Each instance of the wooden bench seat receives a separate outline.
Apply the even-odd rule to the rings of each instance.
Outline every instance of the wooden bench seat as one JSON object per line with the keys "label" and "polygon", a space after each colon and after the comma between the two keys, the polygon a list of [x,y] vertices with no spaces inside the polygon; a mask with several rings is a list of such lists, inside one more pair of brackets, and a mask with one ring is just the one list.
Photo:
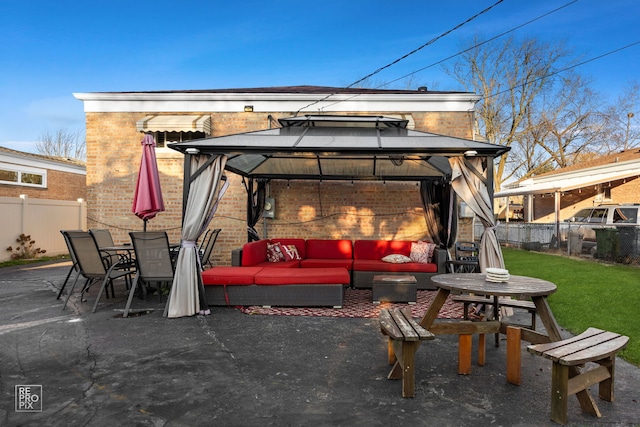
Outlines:
{"label": "wooden bench seat", "polygon": [[397,360],[402,370],[400,376],[392,369],[388,376],[388,379],[402,379],[402,397],[414,397],[415,393],[415,374],[414,367],[415,353],[422,340],[433,340],[435,335],[423,328],[414,321],[409,310],[404,311],[395,307],[394,309],[382,309],[379,315],[380,327],[383,334],[389,337],[388,342],[388,363],[393,366]]}
{"label": "wooden bench seat", "polygon": [[[504,297],[500,297],[498,300],[498,305],[507,307],[523,309],[528,311],[531,315],[531,321],[530,325],[527,325],[528,329],[536,330],[536,309],[535,305],[532,301],[518,300]],[[470,304],[493,304],[493,300],[483,296],[465,295],[456,295],[452,298],[454,302],[463,302],[463,309],[464,319],[468,321],[468,310]]]}
{"label": "wooden bench seat", "polygon": [[[599,384],[599,395],[602,400],[613,401],[614,395],[614,386],[613,382],[616,353],[626,347],[629,337],[595,328],[589,328],[582,334],[565,340],[528,346],[528,351],[552,360],[552,377],[551,420],[561,424],[567,424],[567,402],[568,396],[576,394],[581,406],[582,410],[598,417],[602,416],[588,390],[592,385]],[[581,371],[578,365],[582,365],[588,362],[593,362],[600,365],[593,369]]]}

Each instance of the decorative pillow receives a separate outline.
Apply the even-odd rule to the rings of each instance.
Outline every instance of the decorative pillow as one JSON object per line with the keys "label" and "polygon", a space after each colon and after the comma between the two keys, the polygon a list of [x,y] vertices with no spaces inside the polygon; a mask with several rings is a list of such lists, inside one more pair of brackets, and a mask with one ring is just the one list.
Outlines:
{"label": "decorative pillow", "polygon": [[280,262],[286,260],[282,250],[280,243],[270,244],[269,242],[267,245],[267,260],[270,262]]}
{"label": "decorative pillow", "polygon": [[431,263],[436,245],[429,242],[419,241],[417,242],[412,242],[411,249],[410,258],[413,262],[422,263]]}
{"label": "decorative pillow", "polygon": [[284,245],[280,244],[284,258],[285,261],[297,260],[301,260],[301,258],[295,245]]}
{"label": "decorative pillow", "polygon": [[397,264],[412,262],[411,258],[401,254],[391,254],[382,258],[381,260],[385,262],[394,263],[399,263]]}

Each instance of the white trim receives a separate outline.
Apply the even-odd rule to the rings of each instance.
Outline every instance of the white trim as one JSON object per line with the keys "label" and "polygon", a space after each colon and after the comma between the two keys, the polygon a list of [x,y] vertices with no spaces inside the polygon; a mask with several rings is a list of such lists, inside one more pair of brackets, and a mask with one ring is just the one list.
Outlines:
{"label": "white trim", "polygon": [[401,112],[438,112],[473,111],[480,96],[472,93],[426,93],[396,94],[337,94],[322,102],[328,94],[270,93],[218,93],[214,92],[180,93],[142,93],[73,93],[74,97],[84,102],[84,112],[189,112],[243,112],[245,105],[253,105],[253,113],[258,112],[291,111],[296,112],[301,109],[301,113],[332,112],[361,112],[378,111]]}
{"label": "white trim", "polygon": [[82,175],[86,175],[86,169],[84,166],[60,163],[53,160],[33,158],[28,156],[24,156],[10,153],[0,152],[0,162],[17,165],[19,167],[23,166],[28,167],[44,168],[45,169]]}
{"label": "white trim", "polygon": [[561,179],[556,179],[555,181],[545,180],[542,182],[534,182],[535,178],[526,181],[526,185],[522,185],[516,188],[509,188],[494,194],[494,198],[528,194],[535,194],[548,193],[560,191],[569,191],[574,189],[581,188],[606,182],[618,180],[635,176],[640,176],[640,165],[636,162],[635,167],[627,168],[623,170],[615,170],[598,173],[592,169],[590,170],[582,170],[580,174],[576,174],[577,176]]}

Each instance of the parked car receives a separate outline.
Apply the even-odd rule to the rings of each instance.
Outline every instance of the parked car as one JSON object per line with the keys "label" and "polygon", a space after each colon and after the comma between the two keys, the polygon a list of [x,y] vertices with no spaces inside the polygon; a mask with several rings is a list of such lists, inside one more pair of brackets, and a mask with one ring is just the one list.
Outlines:
{"label": "parked car", "polygon": [[570,222],[570,232],[582,234],[585,241],[596,241],[596,229],[609,226],[632,225],[636,226],[640,224],[640,202],[633,204],[602,205],[594,207],[582,209],[571,218],[565,221]]}

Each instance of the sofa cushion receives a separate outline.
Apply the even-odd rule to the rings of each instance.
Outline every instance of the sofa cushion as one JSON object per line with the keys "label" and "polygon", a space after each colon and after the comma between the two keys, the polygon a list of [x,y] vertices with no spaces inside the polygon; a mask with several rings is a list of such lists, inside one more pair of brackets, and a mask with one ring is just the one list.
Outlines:
{"label": "sofa cushion", "polygon": [[324,268],[341,267],[346,269],[351,270],[353,265],[353,259],[318,259],[314,258],[312,259],[305,259],[300,262],[300,266],[304,268]]}
{"label": "sofa cushion", "polygon": [[283,253],[282,248],[280,243],[267,243],[267,261],[274,263],[280,262],[285,260],[285,257]]}
{"label": "sofa cushion", "polygon": [[301,259],[303,259],[306,257],[305,244],[305,239],[289,238],[273,238],[269,240],[272,243],[279,243],[282,245],[294,245],[296,248]]}
{"label": "sofa cushion", "polygon": [[299,284],[337,284],[348,285],[350,282],[350,275],[346,268],[302,268],[293,272],[283,269],[269,267],[265,267],[255,275],[255,283],[258,285],[276,285]]}
{"label": "sofa cushion", "polygon": [[267,245],[268,241],[263,239],[258,241],[252,242],[247,243],[243,245],[242,256],[242,266],[253,266],[258,264],[267,260]]}
{"label": "sofa cushion", "polygon": [[302,259],[300,255],[296,246],[297,245],[292,245],[280,244],[285,261],[292,261],[296,260],[299,261]]}
{"label": "sofa cushion", "polygon": [[400,254],[410,256],[411,248],[411,242],[407,241],[393,240],[394,241],[382,240],[357,240],[354,244],[354,259],[379,260],[388,255],[395,254]]}
{"label": "sofa cushion", "polygon": [[211,268],[202,272],[203,285],[249,285],[254,284],[256,274],[264,268],[260,267],[234,267],[221,266]]}
{"label": "sofa cushion", "polygon": [[381,260],[385,262],[392,263],[403,263],[412,262],[411,258],[401,254],[391,254],[382,258]]}
{"label": "sofa cushion", "polygon": [[381,260],[373,260],[360,259],[354,260],[353,269],[355,271],[398,272],[414,272],[437,273],[437,264],[429,263],[430,264],[416,263],[414,262],[397,264],[385,262]]}
{"label": "sofa cushion", "polygon": [[353,248],[351,240],[332,240],[310,239],[306,241],[306,253],[304,258],[312,259],[353,259]]}
{"label": "sofa cushion", "polygon": [[300,266],[300,261],[296,260],[291,260],[293,261],[283,261],[274,263],[269,261],[266,261],[256,264],[256,266],[263,267],[282,268],[286,269],[291,268],[299,268]]}
{"label": "sofa cushion", "polygon": [[430,242],[419,241],[411,243],[411,252],[410,257],[412,261],[420,263],[429,263],[433,260],[433,255],[436,245]]}

